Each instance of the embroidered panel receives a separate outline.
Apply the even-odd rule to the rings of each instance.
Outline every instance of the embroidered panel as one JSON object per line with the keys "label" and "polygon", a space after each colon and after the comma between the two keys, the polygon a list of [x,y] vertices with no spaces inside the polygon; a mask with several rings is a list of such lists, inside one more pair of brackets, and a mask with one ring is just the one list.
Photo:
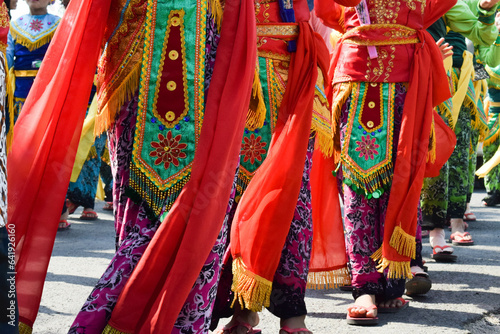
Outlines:
{"label": "embroidered panel", "polygon": [[199,0],[188,7],[184,2],[157,1],[149,3],[146,23],[145,42],[140,81],[138,111],[130,176],[130,185],[133,191],[148,202],[155,215],[159,214],[165,205],[168,211],[189,178],[193,159],[200,133],[204,109],[205,77],[205,54],[207,1]]}
{"label": "embroidered panel", "polygon": [[344,182],[357,191],[361,191],[371,198],[372,196],[378,198],[389,184],[393,163],[392,159],[394,112],[393,100],[395,92],[395,83],[353,83],[347,126],[341,152],[341,159],[343,168]]}

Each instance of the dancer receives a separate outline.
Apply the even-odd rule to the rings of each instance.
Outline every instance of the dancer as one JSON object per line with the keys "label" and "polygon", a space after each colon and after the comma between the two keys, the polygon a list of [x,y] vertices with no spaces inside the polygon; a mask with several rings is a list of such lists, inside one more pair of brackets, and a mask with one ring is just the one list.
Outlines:
{"label": "dancer", "polygon": [[388,2],[362,1],[355,9],[337,10],[316,8],[317,14],[333,27],[345,32],[337,47],[330,70],[333,72],[333,110],[337,133],[344,197],[344,212],[349,258],[351,263],[354,305],[348,308],[348,323],[358,325],[376,324],[378,320],[376,312],[392,312],[408,307],[408,302],[401,298],[404,291],[404,278],[411,278],[410,259],[415,257],[415,237],[419,196],[424,174],[436,173],[452,150],[452,145],[440,145],[440,155],[435,154],[436,138],[453,143],[453,136],[433,110],[434,106],[449,97],[449,90],[440,52],[430,35],[424,30],[454,5],[455,1],[402,2],[398,5]]}

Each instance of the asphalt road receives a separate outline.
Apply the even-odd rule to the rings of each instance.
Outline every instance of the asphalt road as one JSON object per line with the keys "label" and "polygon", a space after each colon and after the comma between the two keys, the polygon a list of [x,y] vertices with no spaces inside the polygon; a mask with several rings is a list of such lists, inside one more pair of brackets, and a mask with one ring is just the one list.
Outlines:
{"label": "asphalt road", "polygon": [[[477,222],[471,222],[469,230],[475,242],[475,246],[463,247],[455,247],[455,254],[459,257],[457,263],[451,264],[436,263],[428,257],[431,251],[428,240],[424,238],[424,255],[433,284],[432,289],[426,296],[416,298],[406,297],[410,302],[410,308],[396,314],[381,314],[378,327],[363,328],[347,325],[345,319],[347,306],[352,303],[351,293],[337,290],[307,291],[308,317],[306,321],[308,327],[316,334],[343,333],[482,333],[500,333],[500,206],[493,208],[481,207],[480,202],[485,195],[483,190],[473,194],[472,209],[478,218]],[[112,215],[102,210],[103,202],[95,204],[100,219],[89,222],[79,220],[81,208],[70,216],[71,228],[65,231],[58,232],[47,276],[38,317],[34,325],[33,333],[52,334],[67,333],[68,329],[92,288],[104,271],[114,252],[114,227]],[[279,333],[279,320],[265,310],[261,315],[261,322],[259,326],[265,333]]]}

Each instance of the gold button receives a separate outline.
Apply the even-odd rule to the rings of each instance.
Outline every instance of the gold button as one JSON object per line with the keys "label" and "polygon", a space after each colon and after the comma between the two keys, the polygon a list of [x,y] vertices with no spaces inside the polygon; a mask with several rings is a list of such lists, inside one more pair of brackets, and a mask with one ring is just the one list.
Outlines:
{"label": "gold button", "polygon": [[373,121],[369,121],[368,120],[367,125],[369,128],[373,128],[374,124]]}
{"label": "gold button", "polygon": [[175,26],[179,26],[180,24],[180,18],[178,17],[173,17],[171,21],[172,25]]}
{"label": "gold button", "polygon": [[175,118],[175,113],[172,111],[168,111],[165,116],[166,120],[170,122],[174,120]]}
{"label": "gold button", "polygon": [[373,82],[369,84],[373,87],[376,87],[377,85],[378,84]]}
{"label": "gold button", "polygon": [[173,81],[169,81],[167,84],[167,89],[170,91],[174,91],[176,88],[176,83]]}
{"label": "gold button", "polygon": [[169,57],[171,60],[175,60],[177,59],[179,55],[177,51],[173,50],[169,52]]}
{"label": "gold button", "polygon": [[370,108],[374,108],[375,106],[375,102],[372,101],[368,103],[368,107]]}

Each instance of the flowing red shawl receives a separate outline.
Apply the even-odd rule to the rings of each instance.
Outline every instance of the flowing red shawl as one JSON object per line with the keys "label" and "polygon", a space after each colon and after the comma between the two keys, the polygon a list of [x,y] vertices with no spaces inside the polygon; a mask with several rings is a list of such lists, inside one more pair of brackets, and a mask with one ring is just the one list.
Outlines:
{"label": "flowing red shawl", "polygon": [[214,72],[210,85],[199,145],[195,155],[191,178],[154,236],[133,272],[120,296],[104,333],[170,333],[186,299],[189,294],[216,239],[222,225],[238,161],[240,148],[251,93],[256,57],[256,32],[253,2],[248,0],[230,0],[225,3],[220,43],[218,47]]}
{"label": "flowing red shawl", "polygon": [[[101,40],[110,5],[110,0],[72,0],[60,24],[45,56],[44,61],[15,126],[12,149],[8,157],[8,207],[9,223],[15,224],[16,260],[16,281],[21,331],[30,330],[37,315],[46,274],[70,177],[98,58]],[[78,49],[86,50],[79,54]]]}
{"label": "flowing red shawl", "polygon": [[[269,304],[273,278],[279,263],[282,249],[289,231],[300,189],[308,142],[310,134],[314,94],[319,65],[323,73],[327,73],[329,57],[325,44],[319,35],[314,33],[307,22],[300,22],[297,43],[297,51],[292,53],[288,81],[267,157],[256,173],[242,197],[235,214],[231,234],[231,251],[233,258],[233,270],[234,276],[232,289],[235,293],[235,297],[245,308],[256,311]],[[332,161],[322,157],[318,150],[314,157],[311,175],[311,184],[313,207],[314,241],[312,263],[316,271],[338,270],[345,265],[345,251],[336,181],[331,173],[334,169]],[[336,235],[338,243],[331,242]],[[321,219],[324,224],[316,225]],[[338,244],[342,249],[335,249]]]}

